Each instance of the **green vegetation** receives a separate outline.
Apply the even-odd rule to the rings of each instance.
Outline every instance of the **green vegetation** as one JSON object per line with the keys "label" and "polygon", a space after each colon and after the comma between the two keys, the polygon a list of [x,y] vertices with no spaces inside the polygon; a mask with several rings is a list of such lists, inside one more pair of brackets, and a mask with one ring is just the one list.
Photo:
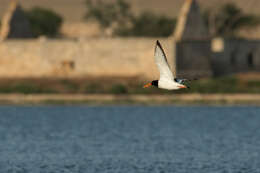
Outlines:
{"label": "green vegetation", "polygon": [[114,24],[126,25],[127,21],[128,23],[132,17],[132,15],[130,12],[130,6],[123,0],[118,0],[114,3],[109,3],[102,0],[94,1],[90,0],[86,0],[86,3],[87,11],[85,15],[85,19],[90,19],[92,18],[96,19],[103,28],[107,28],[112,26]]}
{"label": "green vegetation", "polygon": [[66,92],[73,93],[74,93],[78,91],[79,89],[79,85],[76,83],[70,80],[66,79],[62,79],[60,82],[60,84],[68,91]]}
{"label": "green vegetation", "polygon": [[229,77],[213,78],[197,80],[186,84],[191,87],[188,89],[184,89],[176,91],[169,91],[156,88],[152,87],[146,89],[142,88],[143,84],[148,82],[136,79],[114,79],[110,78],[80,79],[12,79],[0,79],[0,93],[16,93],[31,94],[54,93],[58,93],[62,94],[64,93],[91,94],[168,94],[173,93],[177,94],[186,93],[201,93],[205,94],[218,93],[260,93],[260,79],[252,80],[247,80],[234,76]]}
{"label": "green vegetation", "polygon": [[173,93],[177,94],[188,93],[201,93],[205,94],[216,93],[255,93],[259,92],[260,94],[260,83],[259,81],[259,85],[251,86],[247,85],[248,81],[240,81],[238,78],[234,77],[224,77],[220,78],[213,78],[197,80],[198,81],[186,82],[186,86],[190,86],[190,89],[184,89],[173,91],[169,91],[160,89],[153,87],[147,88],[149,89],[143,89],[141,86],[137,87],[137,86],[129,88],[129,93],[136,94],[168,94]]}
{"label": "green vegetation", "polygon": [[[209,79],[205,79],[192,82],[190,85],[191,88],[189,90],[185,91],[179,91],[180,93],[184,92],[193,93],[238,93],[242,92],[243,93],[248,92],[252,92],[251,87],[249,91],[246,86],[245,84],[244,86],[244,81],[240,81],[240,80],[234,77],[223,77],[221,78]],[[259,92],[260,92],[260,88],[259,88]],[[260,87],[260,84],[259,86],[257,87]]]}
{"label": "green vegetation", "polygon": [[169,18],[164,16],[159,16],[154,14],[150,12],[145,12],[132,19],[132,27],[127,28],[121,27],[115,29],[115,35],[124,36],[131,36],[150,37],[166,37],[170,36],[173,32],[176,24],[176,19]]}
{"label": "green vegetation", "polygon": [[103,90],[101,86],[102,85],[100,85],[96,83],[89,83],[91,84],[87,84],[84,88],[84,93],[90,93],[95,94],[99,93]]}
{"label": "green vegetation", "polygon": [[224,5],[219,9],[215,10],[214,9],[206,10],[204,13],[204,18],[209,29],[209,30],[213,36],[217,36],[234,37],[236,36],[236,32],[242,28],[250,28],[255,27],[260,24],[260,18],[257,16],[249,14],[245,14],[241,9],[234,4],[233,3],[229,3]]}
{"label": "green vegetation", "polygon": [[113,35],[118,36],[128,36],[155,37],[153,36],[162,37],[166,37],[173,33],[176,23],[176,19],[157,15],[150,12],[144,12],[137,16],[136,16],[131,12],[131,8],[129,4],[123,0],[118,0],[114,3],[105,2],[104,0],[95,1],[91,0],[86,0],[86,4],[87,10],[85,17],[87,20],[91,19],[95,19],[100,25],[104,30],[110,28],[112,29]]}
{"label": "green vegetation", "polygon": [[126,87],[124,85],[120,84],[115,84],[111,87],[110,92],[113,94],[126,94],[128,92]]}
{"label": "green vegetation", "polygon": [[48,9],[40,8],[41,7],[36,7],[26,11],[26,15],[28,16],[32,29],[33,33],[36,37],[43,35],[50,37],[54,37],[58,35],[62,22],[62,17],[56,13]]}
{"label": "green vegetation", "polygon": [[35,94],[48,93],[52,93],[56,92],[51,90],[52,89],[45,89],[41,87],[37,86],[33,84],[25,83],[21,82],[23,83],[18,83],[14,85],[8,86],[1,86],[0,89],[0,93],[14,93],[31,94]]}

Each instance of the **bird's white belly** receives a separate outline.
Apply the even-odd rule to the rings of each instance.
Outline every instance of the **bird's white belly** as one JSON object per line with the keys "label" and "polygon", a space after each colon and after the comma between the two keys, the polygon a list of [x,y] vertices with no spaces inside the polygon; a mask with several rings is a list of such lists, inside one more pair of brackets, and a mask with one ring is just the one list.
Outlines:
{"label": "bird's white belly", "polygon": [[173,81],[169,80],[165,81],[167,80],[159,80],[158,84],[158,88],[170,90],[174,90],[181,89],[177,86],[179,86],[179,84]]}

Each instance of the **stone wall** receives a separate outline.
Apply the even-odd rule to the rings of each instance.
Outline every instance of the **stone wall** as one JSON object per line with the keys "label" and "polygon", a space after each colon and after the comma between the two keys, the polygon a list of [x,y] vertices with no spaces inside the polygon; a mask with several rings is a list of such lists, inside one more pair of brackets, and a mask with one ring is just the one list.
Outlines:
{"label": "stone wall", "polygon": [[231,73],[245,72],[254,71],[259,71],[260,73],[260,41],[258,40],[243,40],[241,39],[237,40],[223,39],[218,41],[218,45],[219,43],[223,49],[215,50],[214,51],[214,46],[217,47],[217,46],[213,44],[216,44],[216,40],[212,40],[213,51],[212,54],[212,64],[213,70],[215,75],[223,75]]}
{"label": "stone wall", "polygon": [[[108,38],[72,40],[52,40],[41,38],[42,39],[22,40],[7,40],[0,43],[0,77],[77,77],[100,76],[116,76],[127,77],[138,76],[150,79],[156,79],[159,75],[154,60],[154,48],[156,39],[139,39],[131,38],[127,39],[115,38]],[[173,67],[173,56],[174,54],[172,41],[165,39],[160,39],[167,55],[170,63]]]}
{"label": "stone wall", "polygon": [[194,40],[189,41],[185,40],[187,41],[181,41],[176,43],[176,67],[177,73],[179,77],[188,77],[192,78],[209,77],[212,75],[211,56],[210,41]]}
{"label": "stone wall", "polygon": [[212,75],[211,58],[210,39],[208,31],[204,23],[197,0],[185,0],[182,9],[178,18],[178,22],[175,30],[174,37],[176,41],[176,62],[177,72],[179,77],[192,78],[208,77]]}
{"label": "stone wall", "polygon": [[[11,78],[46,77],[103,77],[107,76],[126,77],[140,77],[146,79],[157,79],[159,75],[157,68],[154,62],[154,49],[156,38],[102,38],[80,39],[56,39],[52,40],[44,38],[38,39],[22,40],[8,40],[0,42],[0,78],[7,77]],[[209,41],[183,41],[175,43],[172,39],[159,39],[167,55],[171,67],[178,77],[209,77],[213,73],[216,75],[224,75],[234,73],[252,71],[260,71],[260,41],[255,40],[223,40],[221,39]]]}

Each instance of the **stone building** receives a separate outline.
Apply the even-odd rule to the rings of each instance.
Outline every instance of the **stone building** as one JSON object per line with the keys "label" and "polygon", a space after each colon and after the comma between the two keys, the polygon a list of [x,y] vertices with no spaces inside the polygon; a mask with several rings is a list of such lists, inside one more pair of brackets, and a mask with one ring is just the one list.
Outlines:
{"label": "stone building", "polygon": [[237,40],[233,39],[216,38],[211,41],[212,49],[212,57],[211,55],[212,68],[215,76],[225,75],[228,74],[232,73],[249,72],[260,72],[260,40],[251,40],[241,39]]}
{"label": "stone building", "polygon": [[79,39],[50,39],[46,38],[30,39],[7,39],[10,38],[28,38],[32,36],[28,22],[18,4],[14,0],[2,21],[1,36],[4,41],[0,41],[0,78],[25,78],[32,77],[36,78],[49,77],[70,77],[74,78],[81,77],[104,77],[108,76],[127,77],[138,77],[148,79],[157,79],[159,76],[157,68],[154,62],[154,51],[155,41],[159,39],[161,42],[167,55],[170,65],[174,69],[174,73],[179,77],[208,77],[241,72],[256,71],[260,71],[260,40],[233,39],[217,38],[211,38],[203,22],[199,6],[196,0],[185,0],[184,5],[180,13],[176,30],[173,37],[167,38],[119,38],[82,37]]}
{"label": "stone building", "polygon": [[215,38],[210,38],[206,27],[205,27],[197,0],[185,0],[184,4],[178,19],[177,27],[174,34],[175,46],[174,58],[176,62],[176,72],[178,76],[189,77],[202,77],[217,76],[235,73],[255,71],[260,71],[260,40],[235,39]]}
{"label": "stone building", "polygon": [[33,36],[31,28],[29,21],[20,5],[19,4],[16,0],[12,0],[8,9],[2,19],[2,22],[0,36],[1,40],[3,40],[9,38],[32,38]]}
{"label": "stone building", "polygon": [[176,75],[184,77],[204,77],[212,75],[212,69],[210,61],[211,52],[210,49],[210,43],[209,34],[203,21],[200,11],[199,6],[195,0],[186,0],[182,8],[179,16],[178,21],[174,35],[175,44],[176,48],[175,51],[176,71],[177,69]]}

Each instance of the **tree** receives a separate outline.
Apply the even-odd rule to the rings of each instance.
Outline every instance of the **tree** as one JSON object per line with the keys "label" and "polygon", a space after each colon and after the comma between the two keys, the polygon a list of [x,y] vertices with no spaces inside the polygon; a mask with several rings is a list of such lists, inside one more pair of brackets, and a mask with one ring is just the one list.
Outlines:
{"label": "tree", "polygon": [[204,12],[204,18],[211,34],[214,36],[218,36],[233,37],[235,36],[237,31],[245,27],[249,28],[254,27],[260,24],[260,19],[259,17],[254,15],[246,14],[239,8],[234,4],[230,3],[229,3],[219,8],[221,9],[217,11],[215,10],[208,10]]}
{"label": "tree", "polygon": [[103,29],[109,28],[110,27],[114,24],[119,25],[125,25],[131,20],[132,16],[130,12],[130,5],[123,0],[118,0],[114,3],[110,3],[106,2],[103,0],[91,1],[93,0],[86,0],[86,3],[87,11],[85,15],[85,19],[93,19],[97,20]]}
{"label": "tree", "polygon": [[176,19],[171,18],[163,16],[159,16],[154,14],[150,12],[144,12],[132,19],[132,26],[129,28],[125,28],[121,27],[116,29],[115,32],[116,34],[122,36],[135,36],[154,37],[166,37],[172,34],[174,30],[176,23]]}
{"label": "tree", "polygon": [[106,2],[106,3],[102,0],[95,1],[91,0],[86,0],[87,10],[85,17],[85,19],[95,19],[100,24],[103,29],[112,28],[113,32],[112,34],[118,36],[129,36],[160,37],[165,37],[170,35],[173,31],[176,23],[176,19],[171,18],[163,16],[156,15],[150,12],[142,12],[139,16],[135,16],[131,11],[131,6],[123,0],[116,0],[115,3],[110,3]]}
{"label": "tree", "polygon": [[52,37],[57,36],[58,33],[63,20],[62,21],[62,17],[56,13],[48,9],[40,8],[41,7],[36,7],[26,11],[26,15],[28,16],[32,29],[33,33],[36,37],[43,35],[45,35],[49,37]]}

